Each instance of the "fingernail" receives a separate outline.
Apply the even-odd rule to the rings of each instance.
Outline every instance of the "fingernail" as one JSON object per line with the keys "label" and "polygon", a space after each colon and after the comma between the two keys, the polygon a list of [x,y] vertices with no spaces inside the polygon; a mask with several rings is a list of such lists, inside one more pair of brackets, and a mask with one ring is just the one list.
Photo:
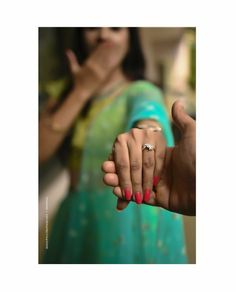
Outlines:
{"label": "fingernail", "polygon": [[130,201],[130,200],[132,196],[132,195],[131,191],[127,188],[123,190],[125,191],[124,192],[126,200]]}
{"label": "fingernail", "polygon": [[158,176],[154,176],[153,181],[153,186],[156,187],[160,179],[160,177]]}
{"label": "fingernail", "polygon": [[135,200],[137,204],[141,204],[142,202],[142,196],[140,192],[136,192],[135,195]]}
{"label": "fingernail", "polygon": [[147,202],[149,201],[151,193],[151,190],[150,189],[146,189],[144,195],[144,201]]}
{"label": "fingernail", "polygon": [[120,206],[119,203],[119,198],[117,201],[116,210],[117,212],[121,212],[123,209],[118,207]]}

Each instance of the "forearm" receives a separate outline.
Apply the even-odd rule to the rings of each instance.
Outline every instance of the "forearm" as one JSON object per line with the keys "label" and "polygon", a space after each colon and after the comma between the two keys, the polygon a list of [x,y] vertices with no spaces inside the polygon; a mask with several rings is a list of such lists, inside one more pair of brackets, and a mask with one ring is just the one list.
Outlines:
{"label": "forearm", "polygon": [[61,144],[72,125],[74,121],[77,116],[81,111],[89,98],[91,94],[90,92],[77,88],[72,90],[66,99],[57,111],[52,114],[48,115],[43,114],[40,119],[39,126],[39,162],[42,163],[46,161],[54,154]]}

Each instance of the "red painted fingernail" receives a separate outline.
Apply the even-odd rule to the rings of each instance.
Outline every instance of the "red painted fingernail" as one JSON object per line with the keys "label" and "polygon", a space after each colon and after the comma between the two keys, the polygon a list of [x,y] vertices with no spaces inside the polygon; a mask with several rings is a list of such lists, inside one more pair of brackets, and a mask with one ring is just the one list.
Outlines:
{"label": "red painted fingernail", "polygon": [[142,202],[142,196],[140,192],[136,192],[135,195],[135,200],[137,204],[141,204]]}
{"label": "red painted fingernail", "polygon": [[144,201],[147,202],[149,201],[151,193],[151,190],[150,189],[146,189],[144,195]]}
{"label": "red painted fingernail", "polygon": [[158,176],[154,176],[153,181],[153,186],[156,187],[160,179],[160,177]]}
{"label": "red painted fingernail", "polygon": [[131,191],[127,188],[123,190],[125,191],[124,192],[126,200],[130,201],[130,200],[132,196],[132,195]]}

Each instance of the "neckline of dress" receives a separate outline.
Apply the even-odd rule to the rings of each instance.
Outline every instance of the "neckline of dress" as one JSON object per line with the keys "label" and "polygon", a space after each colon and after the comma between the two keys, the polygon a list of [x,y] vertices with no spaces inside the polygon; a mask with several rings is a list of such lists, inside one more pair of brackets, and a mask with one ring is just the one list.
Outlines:
{"label": "neckline of dress", "polygon": [[115,92],[120,88],[122,88],[124,86],[129,84],[130,82],[126,80],[120,80],[109,89],[105,92],[101,94],[97,95],[96,94],[93,98],[97,100],[97,99],[101,99],[113,94]]}

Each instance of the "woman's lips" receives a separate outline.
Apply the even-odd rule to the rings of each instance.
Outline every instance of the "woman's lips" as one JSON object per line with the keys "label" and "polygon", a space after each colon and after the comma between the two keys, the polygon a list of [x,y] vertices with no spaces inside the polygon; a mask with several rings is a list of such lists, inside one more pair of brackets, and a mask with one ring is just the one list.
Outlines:
{"label": "woman's lips", "polygon": [[113,42],[109,41],[107,41],[103,40],[105,41],[100,41],[98,42],[98,46],[101,45],[106,47],[110,47],[114,46]]}

